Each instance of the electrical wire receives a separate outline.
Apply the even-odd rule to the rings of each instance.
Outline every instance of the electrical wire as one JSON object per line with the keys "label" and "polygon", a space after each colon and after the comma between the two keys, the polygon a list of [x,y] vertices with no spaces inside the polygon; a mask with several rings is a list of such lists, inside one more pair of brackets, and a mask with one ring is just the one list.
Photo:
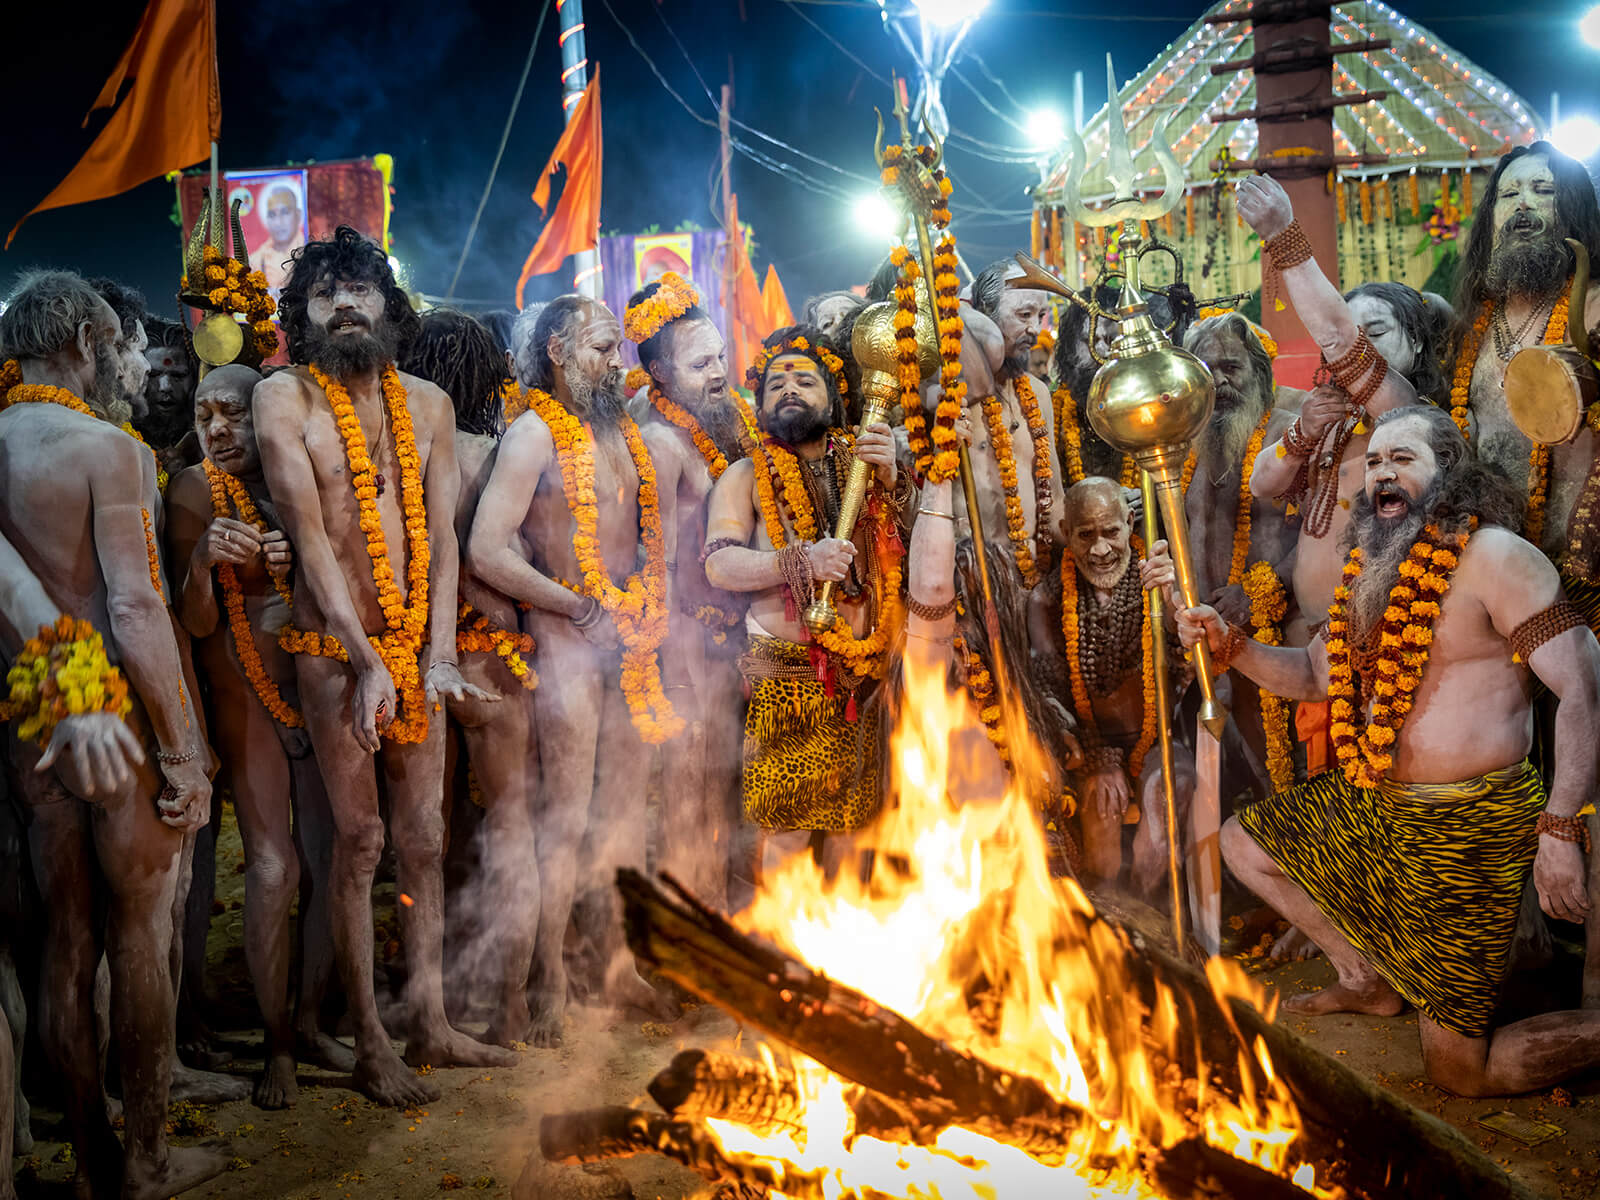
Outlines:
{"label": "electrical wire", "polygon": [[876,71],[803,11],[794,0],[783,0],[795,15],[809,25],[872,78],[883,86],[892,86],[892,81]]}
{"label": "electrical wire", "polygon": [[515,91],[489,175],[467,233],[465,241],[445,296],[447,303],[453,296],[493,187],[534,60],[541,33],[550,9],[550,0],[545,0],[540,12],[518,84]]}

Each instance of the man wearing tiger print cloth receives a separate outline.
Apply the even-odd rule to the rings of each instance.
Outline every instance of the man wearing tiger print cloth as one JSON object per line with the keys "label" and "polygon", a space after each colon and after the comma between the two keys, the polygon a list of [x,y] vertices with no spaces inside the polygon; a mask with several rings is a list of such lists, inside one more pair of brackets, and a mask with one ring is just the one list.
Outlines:
{"label": "man wearing tiger print cloth", "polygon": [[710,491],[730,463],[741,458],[742,421],[729,386],[727,354],[723,336],[702,308],[693,285],[672,271],[633,295],[624,318],[624,334],[637,344],[651,407],[642,429],[658,474],[658,490],[675,498],[677,520],[665,531],[667,563],[674,597],[667,640],[662,649],[664,687],[689,726],[663,760],[662,868],[687,883],[699,898],[718,910],[726,907],[732,836],[737,822],[739,742],[743,714],[737,660],[742,644],[743,599],[709,586],[700,560]]}
{"label": "man wearing tiger print cloth", "polygon": [[[1530,871],[1546,914],[1580,923],[1586,914],[1584,823],[1577,815],[1597,783],[1592,733],[1600,716],[1600,645],[1561,594],[1557,573],[1537,548],[1510,532],[1519,510],[1514,485],[1475,459],[1449,416],[1430,406],[1408,406],[1378,417],[1368,446],[1364,488],[1352,504],[1354,542],[1326,629],[1306,648],[1265,647],[1206,607],[1182,610],[1177,620],[1185,646],[1206,637],[1214,655],[1281,696],[1332,700],[1337,768],[1235,815],[1222,832],[1224,859],[1243,882],[1320,945],[1339,973],[1334,986],[1285,1002],[1287,1012],[1397,1014],[1408,1001],[1418,1007],[1425,1070],[1436,1085],[1472,1096],[1534,1091],[1600,1063],[1600,1011],[1553,1012],[1494,1029],[1494,1004],[1506,971],[1523,887]],[[1555,769],[1549,799],[1527,757],[1531,744],[1530,671],[1557,696]],[[1170,584],[1171,566],[1164,562],[1151,581]]]}
{"label": "man wearing tiger print cloth", "polygon": [[[745,623],[751,645],[739,664],[753,688],[745,728],[742,792],[746,817],[766,831],[769,849],[798,849],[817,834],[842,834],[859,829],[874,817],[880,801],[881,749],[876,686],[898,639],[903,553],[899,530],[913,490],[897,473],[893,435],[887,424],[871,425],[854,440],[844,431],[839,380],[812,327],[796,325],[769,334],[750,374],[759,438],[753,454],[724,470],[712,492],[705,546],[707,580],[715,587],[751,596]],[[851,461],[857,456],[875,469],[852,540],[831,538]],[[838,630],[814,644],[801,616],[824,581],[836,584],[833,602],[849,632]]]}

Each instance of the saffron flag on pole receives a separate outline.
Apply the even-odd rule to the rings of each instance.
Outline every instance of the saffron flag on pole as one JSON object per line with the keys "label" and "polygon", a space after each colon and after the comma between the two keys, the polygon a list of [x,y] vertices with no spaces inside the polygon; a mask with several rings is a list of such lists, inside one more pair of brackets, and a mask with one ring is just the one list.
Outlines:
{"label": "saffron flag on pole", "polygon": [[[220,99],[216,55],[214,0],[150,0],[133,36],[89,111],[112,107],[114,113],[70,173],[50,194],[19,221],[5,240],[7,249],[26,218],[38,212],[118,195],[146,181],[206,159],[220,131]],[[119,103],[118,93],[131,81]]]}
{"label": "saffron flag on pole", "polygon": [[794,315],[776,271],[775,265],[769,264],[761,291],[764,312],[769,333],[776,329],[787,327],[796,323]]}
{"label": "saffron flag on pole", "polygon": [[746,369],[753,363],[763,338],[779,326],[771,319],[763,292],[756,279],[738,217],[738,200],[736,192],[730,199],[729,228],[733,236],[726,251],[729,265],[724,277],[724,309],[727,315],[727,338],[731,378],[742,381]]}
{"label": "saffron flag on pole", "polygon": [[548,214],[552,177],[563,162],[567,169],[566,185],[553,213],[549,217],[525,263],[517,284],[516,297],[517,308],[522,309],[525,284],[533,275],[554,272],[571,255],[598,248],[602,172],[602,134],[599,89],[599,70],[597,66],[551,155],[531,199]]}

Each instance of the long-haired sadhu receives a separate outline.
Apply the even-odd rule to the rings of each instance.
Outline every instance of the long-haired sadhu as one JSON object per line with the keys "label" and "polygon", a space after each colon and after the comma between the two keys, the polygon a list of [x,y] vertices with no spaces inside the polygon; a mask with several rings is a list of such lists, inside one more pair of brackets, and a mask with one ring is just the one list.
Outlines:
{"label": "long-haired sadhu", "polygon": [[[1396,409],[1378,418],[1366,453],[1364,490],[1353,499],[1347,563],[1325,628],[1306,649],[1263,647],[1204,606],[1179,612],[1179,633],[1188,647],[1205,635],[1215,656],[1276,694],[1308,701],[1330,699],[1336,766],[1306,783],[1242,811],[1223,829],[1223,854],[1234,874],[1323,948],[1339,974],[1335,985],[1285,1004],[1290,1011],[1397,1014],[1408,1001],[1418,1008],[1425,1069],[1436,1085],[1472,1096],[1531,1091],[1600,1064],[1600,1010],[1550,1013],[1494,1028],[1493,1015],[1529,870],[1547,915],[1580,923],[1586,914],[1583,807],[1597,782],[1593,731],[1600,716],[1600,645],[1562,592],[1556,570],[1537,547],[1510,532],[1521,515],[1518,489],[1498,471],[1476,461],[1449,415],[1428,405]],[[1535,676],[1557,697],[1555,765],[1548,797],[1527,758],[1532,738],[1531,693]]]}

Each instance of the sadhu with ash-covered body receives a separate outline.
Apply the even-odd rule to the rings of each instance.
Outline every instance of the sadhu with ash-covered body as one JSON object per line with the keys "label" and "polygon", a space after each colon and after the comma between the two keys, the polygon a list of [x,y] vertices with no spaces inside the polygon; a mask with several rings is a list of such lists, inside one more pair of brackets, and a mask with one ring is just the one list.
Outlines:
{"label": "sadhu with ash-covered body", "polygon": [[[1204,606],[1178,614],[1185,645],[1206,637],[1214,655],[1280,696],[1331,701],[1336,768],[1234,816],[1223,831],[1223,855],[1236,876],[1318,943],[1339,971],[1337,984],[1284,1006],[1291,1011],[1396,1014],[1407,1001],[1418,1007],[1425,1068],[1435,1083],[1464,1095],[1535,1090],[1600,1063],[1600,1011],[1550,1013],[1494,1029],[1495,995],[1507,972],[1520,898],[1530,870],[1544,910],[1555,918],[1581,922],[1587,911],[1581,809],[1593,790],[1597,770],[1591,734],[1600,715],[1600,645],[1561,593],[1557,572],[1536,547],[1510,532],[1520,508],[1514,485],[1475,460],[1448,414],[1413,405],[1378,418],[1367,449],[1365,486],[1352,505],[1352,542],[1327,629],[1305,649],[1264,647]],[[1531,672],[1558,697],[1555,768],[1548,797],[1527,758],[1532,736]],[[1171,585],[1170,562],[1154,578]]]}

